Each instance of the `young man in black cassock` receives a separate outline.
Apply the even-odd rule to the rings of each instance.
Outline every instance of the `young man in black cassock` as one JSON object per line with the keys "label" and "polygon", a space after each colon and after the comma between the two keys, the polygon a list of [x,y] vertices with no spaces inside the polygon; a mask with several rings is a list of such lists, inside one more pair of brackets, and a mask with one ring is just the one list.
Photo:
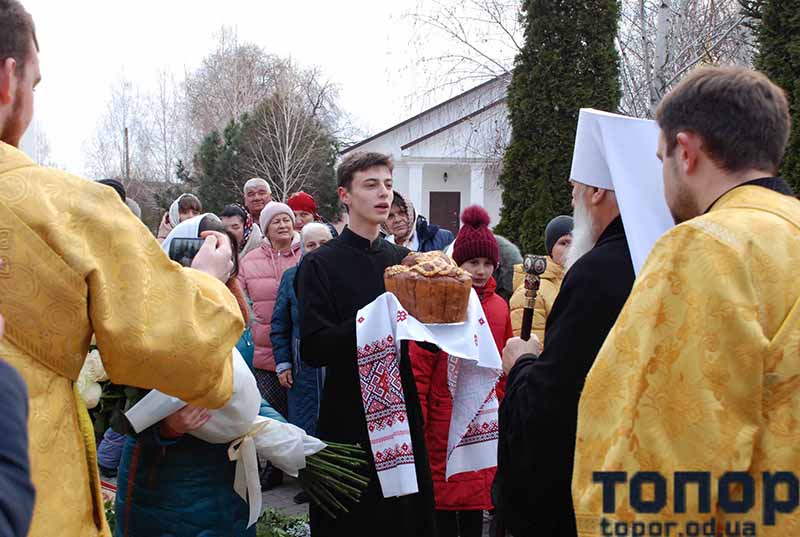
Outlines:
{"label": "young man in black cassock", "polygon": [[318,435],[322,440],[360,444],[368,453],[370,482],[359,503],[333,519],[312,502],[310,509],[310,524],[313,537],[435,537],[433,488],[424,440],[422,415],[406,345],[402,345],[399,365],[406,404],[419,492],[411,495],[389,498],[383,498],[371,451],[357,365],[356,312],[385,292],[383,274],[386,267],[399,264],[408,253],[407,249],[388,243],[380,237],[380,226],[388,217],[392,199],[392,164],[389,157],[378,153],[357,153],[349,156],[341,163],[337,171],[339,198],[348,208],[350,223],[339,236],[304,258],[296,280],[300,311],[301,339],[300,354],[310,366],[326,368],[325,383],[320,405]]}
{"label": "young man in black cassock", "polygon": [[527,343],[516,337],[508,341],[503,353],[503,364],[507,377],[506,392],[499,411],[500,434],[498,452],[498,467],[492,492],[499,523],[512,537],[575,537],[577,533],[571,493],[571,485],[579,398],[586,376],[631,290],[635,275],[627,242],[614,191],[574,183],[575,225],[571,250],[568,255],[569,268],[546,324],[543,353],[534,335]]}

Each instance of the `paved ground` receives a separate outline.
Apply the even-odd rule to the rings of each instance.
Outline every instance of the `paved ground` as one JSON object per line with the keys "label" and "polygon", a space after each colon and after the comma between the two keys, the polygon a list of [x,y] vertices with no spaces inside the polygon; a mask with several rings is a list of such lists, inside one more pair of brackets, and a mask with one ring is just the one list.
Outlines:
{"label": "paved ground", "polygon": [[[274,509],[285,514],[294,516],[308,514],[308,504],[298,505],[293,502],[293,498],[301,489],[297,481],[287,476],[286,477],[283,485],[279,487],[263,493],[263,505]],[[489,527],[488,518],[484,519],[483,537],[489,537]]]}
{"label": "paved ground", "polygon": [[[302,489],[296,479],[286,476],[283,485],[268,491],[262,493],[262,504],[264,508],[270,507],[286,515],[295,516],[308,514],[308,504],[303,504],[299,505],[294,503],[293,498]],[[483,537],[489,537],[489,527],[488,520],[484,519],[484,524]],[[112,485],[116,486],[116,479],[103,478],[104,481]]]}
{"label": "paved ground", "polygon": [[298,505],[294,503],[293,498],[302,489],[296,479],[285,476],[284,485],[262,493],[262,504],[265,508],[270,507],[284,514],[294,516],[308,514],[308,504]]}

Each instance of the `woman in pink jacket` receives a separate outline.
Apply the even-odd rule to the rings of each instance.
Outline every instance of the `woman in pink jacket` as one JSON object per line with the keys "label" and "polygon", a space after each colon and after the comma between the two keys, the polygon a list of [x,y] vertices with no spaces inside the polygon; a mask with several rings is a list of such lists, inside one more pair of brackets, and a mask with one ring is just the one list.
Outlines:
{"label": "woman in pink jacket", "polygon": [[276,366],[270,339],[271,321],[281,279],[284,272],[289,268],[296,265],[300,258],[300,237],[294,230],[294,214],[291,208],[282,203],[269,202],[260,214],[260,224],[265,236],[264,243],[246,255],[240,262],[239,278],[243,288],[253,305],[253,321],[251,325],[255,347],[254,359],[255,375],[262,396],[272,407],[283,415],[287,416],[287,392],[281,385],[275,372]]}

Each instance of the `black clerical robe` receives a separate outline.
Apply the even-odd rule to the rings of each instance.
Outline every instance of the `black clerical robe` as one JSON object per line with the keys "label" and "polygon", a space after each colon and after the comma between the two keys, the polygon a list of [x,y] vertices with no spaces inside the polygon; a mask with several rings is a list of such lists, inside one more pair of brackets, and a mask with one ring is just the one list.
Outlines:
{"label": "black clerical robe", "polygon": [[3,410],[0,416],[0,536],[15,536],[28,534],[34,507],[35,490],[31,480],[28,450],[28,392],[24,381],[13,367],[0,358],[0,406]]}
{"label": "black clerical robe", "polygon": [[321,400],[317,433],[322,440],[360,444],[368,452],[370,483],[359,504],[351,507],[349,514],[340,514],[334,520],[312,503],[310,510],[312,536],[373,537],[435,536],[433,487],[424,440],[422,413],[405,342],[402,347],[399,367],[406,400],[409,425],[414,451],[419,493],[395,498],[383,498],[371,453],[357,365],[355,316],[357,312],[384,292],[383,272],[386,267],[400,263],[409,251],[379,238],[371,243],[346,227],[341,235],[305,257],[300,266],[296,282],[300,311],[301,340],[300,354],[309,365],[326,368],[325,384]]}
{"label": "black clerical robe", "polygon": [[621,218],[617,217],[604,231],[593,248],[573,265],[566,274],[546,325],[543,353],[538,357],[527,355],[520,358],[508,374],[505,397],[500,406],[500,434],[498,454],[498,468],[493,488],[493,496],[502,525],[515,537],[573,537],[577,534],[571,495],[571,487],[578,403],[585,379],[604,341],[630,293],[635,276]]}

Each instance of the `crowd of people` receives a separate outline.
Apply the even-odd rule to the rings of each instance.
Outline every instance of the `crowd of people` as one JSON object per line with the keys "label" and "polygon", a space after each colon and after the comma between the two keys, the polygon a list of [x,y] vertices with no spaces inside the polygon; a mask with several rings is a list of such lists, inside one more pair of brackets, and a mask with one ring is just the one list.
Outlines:
{"label": "crowd of people", "polygon": [[[715,535],[793,535],[799,527],[798,488],[800,425],[800,201],[778,172],[791,129],[786,94],[759,72],[742,68],[698,68],[664,96],[656,113],[665,200],[676,226],[660,237],[637,274],[628,241],[639,222],[623,219],[620,194],[602,180],[571,178],[573,215],[556,216],[544,229],[546,268],[533,306],[531,338],[520,338],[527,299],[520,249],[494,233],[488,212],[476,204],[463,210],[458,231],[430,224],[394,186],[392,157],[372,152],[351,153],[337,165],[337,193],[344,211],[330,223],[321,217],[313,196],[301,190],[275,201],[269,182],[257,177],[244,181],[241,195],[217,215],[203,212],[203,200],[188,192],[173,201],[154,235],[141,223],[138,208],[118,180],[89,181],[35,163],[17,148],[33,114],[33,91],[41,78],[34,21],[16,0],[0,0],[0,402],[0,536],[109,535],[98,474],[118,476],[114,536],[256,536],[256,526],[248,526],[248,505],[235,491],[236,471],[226,444],[211,444],[190,435],[232,396],[234,347],[251,369],[261,396],[260,415],[297,426],[324,441],[370,446],[357,339],[358,312],[384,294],[384,270],[415,252],[442,251],[469,275],[503,365],[491,395],[499,401],[499,418],[486,433],[498,442],[496,463],[475,471],[447,474],[451,422],[454,414],[453,358],[430,341],[401,342],[397,347],[398,384],[382,387],[402,394],[409,452],[417,492],[393,496],[383,494],[376,457],[367,449],[367,485],[359,500],[335,516],[301,492],[294,501],[309,502],[312,536],[477,537],[488,521],[493,536],[669,535],[669,525],[710,524]],[[112,383],[167,392],[188,404],[141,433],[106,431],[99,446],[75,382],[93,339]],[[182,264],[170,259],[171,246],[189,239],[203,245]],[[266,463],[260,470],[262,489],[280,486],[284,474]],[[678,493],[679,478],[699,485],[672,508],[663,506]],[[653,485],[654,496],[642,495],[642,482]]]}

